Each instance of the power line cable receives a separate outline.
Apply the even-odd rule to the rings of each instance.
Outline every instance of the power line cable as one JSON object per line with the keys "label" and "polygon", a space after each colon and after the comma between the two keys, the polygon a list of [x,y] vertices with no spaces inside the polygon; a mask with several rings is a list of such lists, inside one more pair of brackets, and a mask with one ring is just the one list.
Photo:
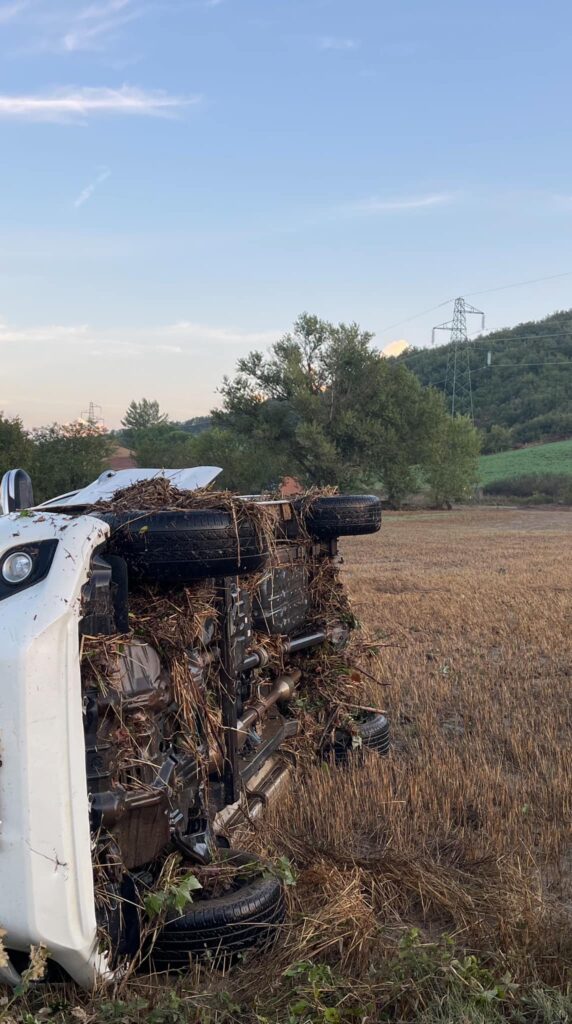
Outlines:
{"label": "power line cable", "polygon": [[513,335],[508,336],[508,332],[512,330],[511,328],[501,329],[490,332],[494,335],[501,335],[505,331],[505,337],[493,337],[490,335],[482,336],[480,335],[471,341],[471,345],[476,344],[484,344],[490,342],[500,341],[504,342],[517,341],[540,341],[544,339],[561,338],[568,338],[572,337],[572,331],[565,330],[553,333]]}
{"label": "power line cable", "polygon": [[[484,369],[488,370],[493,369],[509,368],[532,367],[561,366],[572,366],[572,360],[565,360],[561,361],[553,360],[549,360],[539,363],[491,363],[491,365],[478,368],[479,370]],[[477,372],[474,369],[473,372]]]}
{"label": "power line cable", "polygon": [[[517,282],[510,283],[488,289],[477,291],[470,293],[464,293],[463,298],[472,297],[476,295],[482,295],[527,285],[539,283],[565,277],[572,276],[572,271],[560,273]],[[451,298],[436,305],[390,325],[380,330],[378,333],[382,334],[397,327],[401,326],[451,303],[455,299]]]}
{"label": "power line cable", "polygon": [[572,276],[572,271],[526,280],[495,287],[484,290],[475,291],[471,293],[465,293],[465,297],[470,297],[478,295],[490,294],[494,292],[527,285],[553,280],[564,277]]}
{"label": "power line cable", "polygon": [[430,308],[399,321],[380,330],[378,333],[382,334],[386,332],[420,317],[435,311],[436,310],[450,304],[454,299],[449,299]]}

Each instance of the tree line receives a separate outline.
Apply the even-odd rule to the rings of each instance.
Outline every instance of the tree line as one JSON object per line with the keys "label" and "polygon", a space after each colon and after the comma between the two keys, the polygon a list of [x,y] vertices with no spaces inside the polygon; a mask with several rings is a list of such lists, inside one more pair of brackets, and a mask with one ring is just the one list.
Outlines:
{"label": "tree line", "polygon": [[42,499],[82,485],[97,476],[119,440],[132,448],[139,466],[176,468],[202,464],[223,466],[222,484],[243,493],[276,489],[284,476],[296,477],[304,487],[334,485],[343,490],[375,489],[384,493],[391,504],[398,506],[407,496],[424,488],[437,506],[471,495],[478,478],[479,437],[467,418],[448,416],[442,395],[433,387],[423,387],[418,377],[399,361],[383,359],[372,346],[373,336],[354,323],[335,325],[307,313],[297,318],[292,331],[276,342],[266,354],[256,351],[239,360],[234,376],[224,378],[220,388],[221,406],[208,417],[195,417],[183,423],[171,422],[155,400],[132,401],[122,422],[123,429],[111,437],[83,424],[49,427],[28,434],[17,419],[0,418],[0,470],[17,464],[29,469]]}

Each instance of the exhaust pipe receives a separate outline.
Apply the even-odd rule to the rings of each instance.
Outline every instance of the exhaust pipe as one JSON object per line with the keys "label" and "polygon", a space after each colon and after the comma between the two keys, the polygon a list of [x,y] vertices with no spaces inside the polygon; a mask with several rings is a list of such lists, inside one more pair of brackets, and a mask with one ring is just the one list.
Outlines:
{"label": "exhaust pipe", "polygon": [[[286,641],[283,650],[285,655],[296,654],[322,644],[327,639],[327,635],[325,631],[317,631],[310,634]],[[257,648],[247,655],[241,666],[240,671],[244,672],[261,667],[265,667],[268,663],[268,656],[266,652],[263,648]]]}
{"label": "exhaust pipe", "polygon": [[[268,695],[246,708],[242,719],[237,722],[237,740],[239,750],[243,747],[254,724],[262,718],[277,702],[290,700],[301,678],[301,670],[296,670],[291,673],[279,676],[276,680],[274,686]],[[209,752],[209,770],[221,772],[223,767],[224,757],[223,750],[212,743]]]}
{"label": "exhaust pipe", "polygon": [[301,677],[301,670],[297,669],[291,673],[282,675],[278,677],[272,689],[268,695],[247,708],[242,718],[237,723],[237,732],[239,748],[243,746],[253,725],[263,717],[277,702],[290,700]]}

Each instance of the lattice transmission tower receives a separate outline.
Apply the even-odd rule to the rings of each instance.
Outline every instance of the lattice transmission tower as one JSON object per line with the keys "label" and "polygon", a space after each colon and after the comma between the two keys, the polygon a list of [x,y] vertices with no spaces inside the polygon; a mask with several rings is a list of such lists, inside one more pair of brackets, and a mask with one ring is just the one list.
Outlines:
{"label": "lattice transmission tower", "polygon": [[81,418],[91,427],[99,429],[103,428],[104,422],[102,412],[102,407],[90,401],[88,410],[82,411]]}
{"label": "lattice transmission tower", "polygon": [[451,336],[451,344],[448,351],[444,387],[447,402],[450,407],[451,415],[467,415],[473,420],[473,402],[470,357],[470,344],[467,331],[467,315],[477,315],[481,317],[481,331],[485,326],[485,313],[468,304],[463,297],[455,298],[453,317],[452,321],[433,327],[432,340],[434,344],[436,331],[449,331]]}

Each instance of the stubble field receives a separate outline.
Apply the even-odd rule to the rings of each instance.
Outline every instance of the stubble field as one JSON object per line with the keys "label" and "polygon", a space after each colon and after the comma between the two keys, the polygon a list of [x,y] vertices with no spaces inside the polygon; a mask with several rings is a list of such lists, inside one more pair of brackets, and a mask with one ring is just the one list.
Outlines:
{"label": "stubble field", "polygon": [[318,768],[275,814],[271,851],[287,853],[300,870],[285,958],[329,964],[339,1003],[330,1000],[343,1021],[362,1011],[361,1019],[492,1020],[569,1020],[570,1005],[557,994],[568,990],[572,957],[572,757],[572,512],[486,509],[387,515],[380,536],[344,542],[345,574],[358,616],[379,638],[382,672],[376,703],[391,713],[394,741],[392,754],[382,762],[372,754],[364,767],[342,774]]}
{"label": "stubble field", "polygon": [[391,714],[394,743],[389,758],[369,754],[365,764],[341,772],[320,764],[293,781],[285,800],[241,837],[242,844],[281,860],[289,885],[290,915],[273,952],[259,962],[245,962],[225,978],[200,967],[178,982],[140,978],[116,993],[85,1004],[77,996],[35,1017],[37,1002],[29,1004],[29,1024],[37,1019],[214,1024],[345,1024],[384,1021],[561,1024],[571,1020],[572,904],[570,827],[572,819],[572,511],[484,509],[386,515],[381,535],[344,541],[345,576],[358,615],[380,642],[380,685],[371,682],[371,703]]}

